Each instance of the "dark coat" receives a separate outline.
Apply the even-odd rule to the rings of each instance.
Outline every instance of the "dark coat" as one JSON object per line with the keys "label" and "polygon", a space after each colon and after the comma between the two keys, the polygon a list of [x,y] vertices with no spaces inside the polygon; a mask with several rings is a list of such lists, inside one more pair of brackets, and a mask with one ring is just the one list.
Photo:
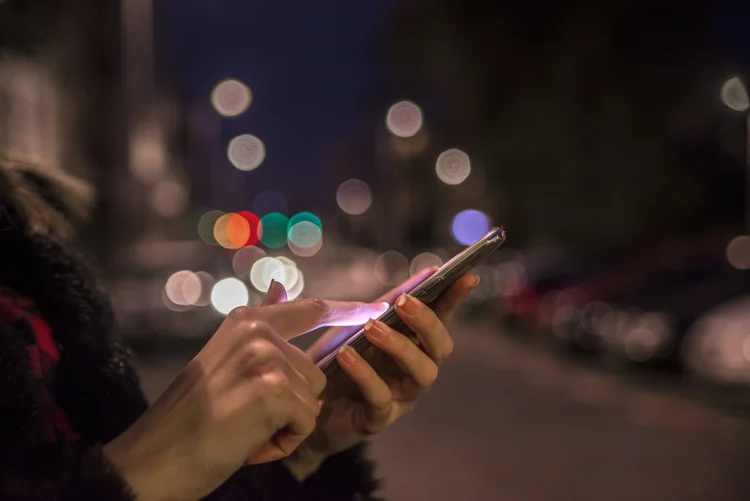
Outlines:
{"label": "dark coat", "polygon": [[[50,239],[27,236],[6,223],[0,227],[0,429],[0,500],[131,500],[126,485],[101,454],[101,446],[120,434],[148,408],[137,377],[129,362],[131,354],[115,334],[112,312],[107,298],[77,254]],[[357,447],[328,459],[321,469],[304,483],[297,483],[280,463],[243,467],[208,499],[290,501],[300,500],[361,501],[371,499],[376,486],[370,464],[363,455],[363,447]]]}

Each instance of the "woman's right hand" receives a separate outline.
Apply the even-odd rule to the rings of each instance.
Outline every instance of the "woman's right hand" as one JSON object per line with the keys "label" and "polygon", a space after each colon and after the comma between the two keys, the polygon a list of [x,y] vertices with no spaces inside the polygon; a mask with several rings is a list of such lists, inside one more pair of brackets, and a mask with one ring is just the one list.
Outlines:
{"label": "woman's right hand", "polygon": [[271,461],[288,456],[313,431],[319,410],[318,398],[325,385],[325,377],[302,351],[286,342],[291,338],[324,325],[359,325],[384,313],[386,306],[379,304],[304,300],[256,308],[243,307],[233,310],[201,352],[189,363],[165,392],[136,423],[104,448],[105,454],[133,489],[139,500],[175,500],[198,499],[210,493],[244,464]]}

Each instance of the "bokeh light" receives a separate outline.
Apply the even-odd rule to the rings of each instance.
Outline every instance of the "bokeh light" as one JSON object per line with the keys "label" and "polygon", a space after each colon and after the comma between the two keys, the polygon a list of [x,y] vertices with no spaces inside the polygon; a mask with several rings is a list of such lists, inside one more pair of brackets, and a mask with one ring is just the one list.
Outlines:
{"label": "bokeh light", "polygon": [[248,246],[237,250],[232,257],[232,266],[234,271],[239,277],[248,278],[253,265],[256,261],[266,256],[266,252],[261,248],[254,246]]}
{"label": "bokeh light", "polygon": [[230,161],[238,170],[249,171],[254,169],[261,165],[265,158],[266,153],[264,143],[258,138],[249,134],[245,134],[233,138],[230,142],[227,150],[227,154]]}
{"label": "bokeh light", "polygon": [[236,278],[225,278],[216,283],[213,288],[211,294],[211,304],[218,312],[225,315],[235,308],[241,306],[247,305],[249,301],[249,293],[244,283]]}
{"label": "bokeh light", "polygon": [[206,306],[210,304],[210,297],[211,291],[216,282],[214,278],[210,273],[203,271],[198,271],[195,275],[200,281],[201,285],[201,289],[200,294],[197,300],[193,304],[196,306]]}
{"label": "bokeh light", "polygon": [[199,237],[206,243],[213,246],[219,245],[214,236],[214,231],[217,221],[226,214],[220,210],[214,210],[203,214],[199,219],[198,230]]}
{"label": "bokeh light", "polygon": [[288,241],[288,245],[290,250],[296,255],[300,257],[311,257],[315,255],[322,247],[323,243],[323,239],[322,237],[318,239],[316,244],[310,247],[299,247],[295,245],[292,241]]}
{"label": "bokeh light", "polygon": [[252,246],[258,244],[262,235],[262,225],[259,217],[255,214],[249,211],[242,211],[237,214],[243,218],[249,223],[249,234],[248,239],[243,246]]}
{"label": "bokeh light", "polygon": [[137,180],[144,183],[152,183],[162,178],[166,174],[168,155],[166,149],[166,143],[164,131],[158,122],[150,120],[138,125],[131,134],[129,148],[129,166],[132,173]]}
{"label": "bokeh light", "polygon": [[259,292],[267,292],[269,288],[272,279],[281,282],[285,277],[284,263],[273,257],[268,256],[257,260],[252,266],[250,273],[250,282]]}
{"label": "bokeh light", "polygon": [[390,132],[399,137],[410,137],[415,135],[421,128],[423,124],[423,115],[421,109],[415,103],[408,101],[402,101],[393,105],[388,111],[386,117],[386,126]]}
{"label": "bokeh light", "polygon": [[299,271],[295,262],[288,258],[283,256],[278,256],[276,259],[280,261],[284,266],[284,275],[283,280],[280,281],[287,291],[296,285],[299,278]]}
{"label": "bokeh light", "polygon": [[214,238],[219,245],[227,249],[238,249],[244,246],[250,238],[251,234],[250,224],[243,216],[234,213],[230,213],[222,216],[217,220],[214,229]]}
{"label": "bokeh light", "polygon": [[267,190],[254,197],[252,204],[252,211],[256,214],[267,214],[273,212],[287,213],[288,209],[288,206],[286,198],[283,194],[273,190]]}
{"label": "bokeh light", "polygon": [[194,273],[187,270],[183,270],[175,273],[170,276],[165,285],[165,293],[167,297],[174,305],[185,306],[195,305],[201,297],[202,283],[199,277]]}
{"label": "bokeh light", "polygon": [[321,229],[322,229],[322,222],[320,218],[316,215],[312,213],[308,212],[301,212],[291,217],[288,224],[288,231],[295,225],[301,222],[308,222],[312,223]]}
{"label": "bokeh light", "polygon": [[291,288],[287,290],[287,296],[288,300],[294,300],[298,298],[303,291],[305,286],[304,277],[302,271],[298,269],[298,277],[296,282]]}
{"label": "bokeh light", "polygon": [[416,256],[412,261],[409,270],[410,274],[414,274],[424,269],[434,266],[440,266],[444,263],[441,257],[433,253],[429,252],[425,252]]}
{"label": "bokeh light", "polygon": [[374,267],[374,272],[377,279],[382,283],[386,285],[397,285],[408,277],[409,267],[409,261],[402,253],[395,251],[386,251],[376,259]]}
{"label": "bokeh light", "polygon": [[211,102],[216,111],[221,115],[227,117],[233,117],[241,114],[249,108],[252,100],[252,93],[249,87],[240,81],[233,79],[228,79],[218,83],[211,92]]}
{"label": "bokeh light", "polygon": [[271,257],[267,256],[260,259],[254,263],[250,272],[250,280],[253,286],[260,292],[267,292],[270,286],[272,280],[281,283],[288,292],[297,285],[300,275],[297,265],[292,260],[285,257]]}
{"label": "bokeh light", "polygon": [[278,249],[284,247],[287,242],[287,230],[289,221],[289,217],[277,212],[264,215],[261,219],[262,233],[260,240],[264,245],[272,249]]}
{"label": "bokeh light", "polygon": [[740,235],[731,240],[727,247],[726,252],[727,258],[729,262],[735,269],[746,270],[750,269],[750,236],[744,235]]}
{"label": "bokeh light", "polygon": [[440,180],[449,185],[457,185],[465,181],[471,173],[471,165],[469,157],[465,152],[454,148],[446,151],[440,154],[436,162],[436,172]]}
{"label": "bokeh light", "polygon": [[319,217],[309,212],[303,212],[295,215],[289,220],[287,232],[288,243],[293,245],[297,248],[307,249],[315,247],[322,238],[322,223]]}
{"label": "bokeh light", "polygon": [[156,213],[162,216],[170,218],[175,217],[185,212],[188,204],[188,192],[184,185],[173,180],[162,180],[156,184],[151,194],[151,203]]}
{"label": "bokeh light", "polygon": [[451,224],[451,234],[455,241],[463,245],[470,245],[489,231],[491,224],[490,218],[485,214],[477,210],[471,209],[458,213],[454,218]]}
{"label": "bokeh light", "polygon": [[750,107],[750,101],[746,87],[739,77],[733,77],[726,81],[721,88],[721,98],[723,103],[728,107],[736,111],[747,111]]}
{"label": "bokeh light", "polygon": [[389,108],[385,118],[385,124],[389,131],[399,137],[410,137],[417,133],[422,127],[423,120],[422,111],[418,106],[410,101],[402,101],[395,104]]}
{"label": "bokeh light", "polygon": [[336,197],[338,206],[346,213],[352,215],[360,215],[367,211],[372,203],[372,196],[370,188],[365,182],[358,179],[351,179],[344,182],[338,187]]}
{"label": "bokeh light", "polygon": [[322,238],[322,229],[310,221],[303,221],[296,224],[289,229],[288,238],[289,242],[297,248],[307,249],[315,247]]}

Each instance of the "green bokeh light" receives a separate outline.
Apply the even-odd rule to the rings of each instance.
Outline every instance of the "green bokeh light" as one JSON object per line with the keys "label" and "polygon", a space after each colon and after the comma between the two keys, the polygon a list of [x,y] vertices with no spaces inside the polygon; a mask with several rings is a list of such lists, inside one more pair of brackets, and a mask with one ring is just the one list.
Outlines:
{"label": "green bokeh light", "polygon": [[309,212],[303,212],[295,215],[289,220],[287,231],[287,237],[290,243],[300,248],[307,249],[311,248],[318,244],[322,237],[322,223],[319,217]]}
{"label": "green bokeh light", "polygon": [[322,230],[322,223],[319,217],[312,213],[308,212],[302,212],[294,215],[289,221],[287,231],[291,230],[292,227],[301,222],[307,221],[312,223]]}
{"label": "green bokeh light", "polygon": [[287,230],[289,223],[289,218],[281,213],[275,212],[266,215],[261,218],[262,230],[262,235],[260,240],[267,248],[278,249],[284,247],[287,242]]}

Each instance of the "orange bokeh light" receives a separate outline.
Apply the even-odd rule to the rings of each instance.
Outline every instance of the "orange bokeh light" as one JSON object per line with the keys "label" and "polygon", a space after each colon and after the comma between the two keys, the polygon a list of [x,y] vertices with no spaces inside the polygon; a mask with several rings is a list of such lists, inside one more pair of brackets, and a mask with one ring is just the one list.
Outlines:
{"label": "orange bokeh light", "polygon": [[251,231],[250,224],[246,218],[239,214],[234,213],[230,213],[222,216],[218,219],[214,227],[214,237],[221,246],[228,249],[237,249],[245,246],[251,237]]}

